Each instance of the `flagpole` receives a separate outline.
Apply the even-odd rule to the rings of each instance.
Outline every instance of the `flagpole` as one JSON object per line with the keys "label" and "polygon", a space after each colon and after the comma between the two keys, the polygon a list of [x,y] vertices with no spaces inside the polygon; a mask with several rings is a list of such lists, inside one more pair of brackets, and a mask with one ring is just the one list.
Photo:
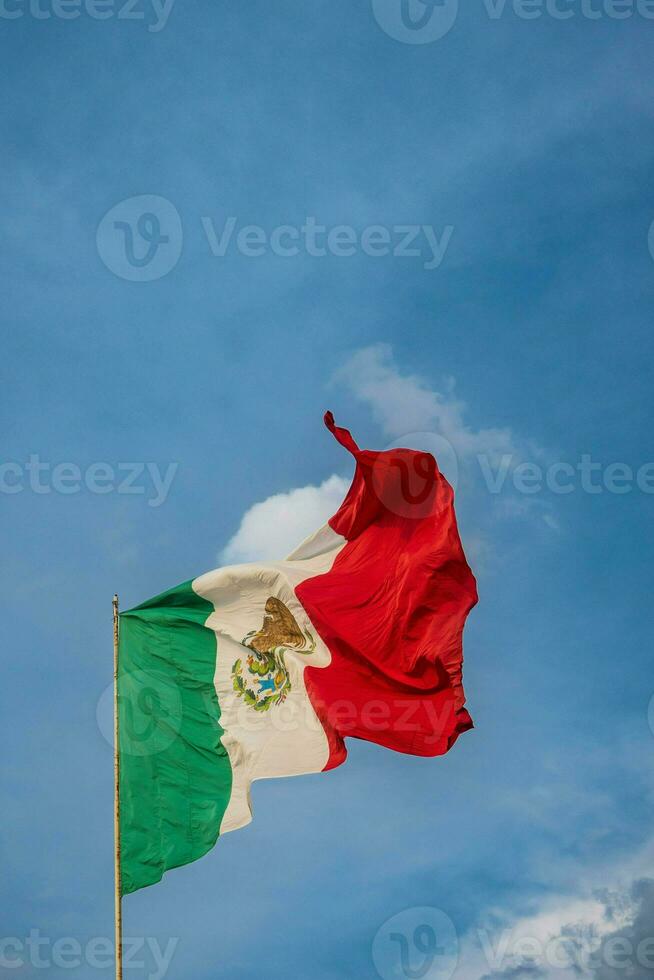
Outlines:
{"label": "flagpole", "polygon": [[112,599],[113,611],[113,641],[114,663],[114,873],[115,895],[115,976],[116,980],[122,980],[123,975],[122,966],[122,906],[121,883],[120,842],[120,815],[119,792],[120,769],[119,742],[118,687],[119,600],[116,593]]}

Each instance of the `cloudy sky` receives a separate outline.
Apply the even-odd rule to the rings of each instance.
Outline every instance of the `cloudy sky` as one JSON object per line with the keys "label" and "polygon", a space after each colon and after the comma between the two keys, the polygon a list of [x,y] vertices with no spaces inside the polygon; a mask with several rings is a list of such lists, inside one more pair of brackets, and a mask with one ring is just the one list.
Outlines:
{"label": "cloudy sky", "polygon": [[[445,954],[423,973],[415,930],[431,916],[452,925],[458,946],[457,980],[589,976],[597,980],[652,976],[654,879],[651,592],[654,449],[651,441],[654,267],[652,4],[565,0],[544,7],[479,0],[435,7],[393,0],[98,2],[6,0],[0,12],[3,169],[0,252],[3,280],[1,513],[3,518],[3,775],[0,969],[15,977],[97,976],[86,943],[113,934],[112,755],[107,739],[107,689],[112,676],[111,595],[118,590],[124,609],[226,561],[282,554],[336,508],[351,476],[350,460],[321,425],[327,407],[370,449],[400,443],[433,449],[456,488],[462,539],[478,579],[480,599],[465,633],[465,685],[475,727],[441,760],[409,758],[363,743],[350,744],[348,764],[328,774],[256,784],[254,824],[223,839],[207,857],[125,900],[125,936],[149,939],[126,977],[162,976],[152,949],[172,950],[169,980],[400,979],[410,975],[449,980],[454,964]],[[405,934],[413,975],[383,953],[385,935]],[[69,936],[84,948],[81,965],[65,967],[52,945]],[[607,942],[626,937],[634,950],[621,958]]]}

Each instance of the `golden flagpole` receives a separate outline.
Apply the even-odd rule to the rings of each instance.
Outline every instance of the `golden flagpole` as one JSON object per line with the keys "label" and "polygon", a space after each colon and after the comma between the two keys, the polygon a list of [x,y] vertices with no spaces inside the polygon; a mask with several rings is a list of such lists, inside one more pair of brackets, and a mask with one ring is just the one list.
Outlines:
{"label": "golden flagpole", "polygon": [[119,620],[118,595],[115,594],[112,601],[113,609],[114,680],[114,867],[115,889],[115,974],[116,980],[122,980],[123,975],[122,966],[122,907],[121,884],[120,843],[120,810],[119,793],[120,771],[118,697],[118,664]]}

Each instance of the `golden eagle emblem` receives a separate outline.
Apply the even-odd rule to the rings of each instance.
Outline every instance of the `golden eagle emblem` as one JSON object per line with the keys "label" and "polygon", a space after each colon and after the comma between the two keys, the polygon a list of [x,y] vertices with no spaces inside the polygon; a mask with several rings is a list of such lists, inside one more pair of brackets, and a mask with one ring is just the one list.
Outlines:
{"label": "golden eagle emblem", "polygon": [[276,647],[283,646],[298,649],[305,645],[306,639],[299,627],[295,618],[285,604],[278,597],[271,596],[266,600],[264,617],[261,629],[252,636],[246,644],[259,653],[267,653]]}
{"label": "golden eagle emblem", "polygon": [[242,645],[253,651],[246,657],[247,677],[241,659],[237,659],[232,668],[233,687],[236,694],[257,711],[266,711],[285,700],[291,689],[291,683],[284,656],[289,649],[309,655],[316,648],[315,640],[308,630],[302,631],[293,615],[283,601],[271,595],[266,601],[262,626],[259,630],[252,631],[243,638]]}

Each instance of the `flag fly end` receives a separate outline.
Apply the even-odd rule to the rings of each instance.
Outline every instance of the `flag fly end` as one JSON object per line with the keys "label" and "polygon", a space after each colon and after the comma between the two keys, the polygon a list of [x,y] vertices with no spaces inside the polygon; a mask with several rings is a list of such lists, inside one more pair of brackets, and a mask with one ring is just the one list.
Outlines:
{"label": "flag fly end", "polygon": [[336,440],[351,453],[356,456],[360,451],[358,446],[348,429],[343,428],[336,426],[333,414],[329,409],[324,415],[324,422],[329,431],[333,434]]}

